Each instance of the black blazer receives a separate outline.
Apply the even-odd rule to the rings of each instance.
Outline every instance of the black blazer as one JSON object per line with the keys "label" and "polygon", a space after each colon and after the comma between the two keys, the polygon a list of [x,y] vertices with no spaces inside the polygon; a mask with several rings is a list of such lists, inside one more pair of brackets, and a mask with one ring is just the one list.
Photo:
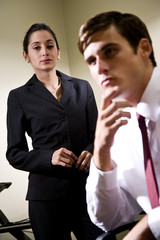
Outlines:
{"label": "black blazer", "polygon": [[[18,169],[30,172],[29,177],[29,184],[27,196],[27,200],[52,200],[59,199],[76,190],[78,195],[80,193],[84,194],[84,190],[87,174],[81,172],[74,168],[69,169],[59,166],[55,166],[51,165],[51,158],[54,151],[62,147],[64,147],[74,152],[78,157],[83,150],[93,151],[93,144],[97,115],[97,109],[93,92],[90,85],[87,81],[71,77],[57,71],[57,75],[61,77],[63,90],[61,102],[59,102],[53,96],[36,77],[35,75],[24,85],[11,91],[8,98],[7,126],[8,130],[8,146],[6,155],[9,162],[12,166]],[[29,151],[25,133],[27,133],[32,139],[33,150]],[[74,196],[75,198],[76,192],[74,192]]]}

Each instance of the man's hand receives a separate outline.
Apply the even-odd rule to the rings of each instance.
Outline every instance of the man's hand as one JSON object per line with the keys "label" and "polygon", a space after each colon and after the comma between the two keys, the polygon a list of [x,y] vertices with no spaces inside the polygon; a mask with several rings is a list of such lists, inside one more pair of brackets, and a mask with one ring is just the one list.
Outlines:
{"label": "man's hand", "polygon": [[98,116],[96,129],[94,147],[94,161],[97,168],[103,171],[107,171],[112,170],[112,165],[110,155],[110,149],[113,143],[113,141],[115,134],[120,127],[127,124],[128,122],[126,118],[131,118],[130,113],[122,110],[124,108],[133,106],[126,100],[112,101],[118,90],[118,87],[112,88],[105,92],[102,98],[101,106],[99,110],[99,114]]}
{"label": "man's hand", "polygon": [[155,239],[149,227],[148,222],[148,215],[145,215],[135,226],[123,239],[124,240],[151,240]]}

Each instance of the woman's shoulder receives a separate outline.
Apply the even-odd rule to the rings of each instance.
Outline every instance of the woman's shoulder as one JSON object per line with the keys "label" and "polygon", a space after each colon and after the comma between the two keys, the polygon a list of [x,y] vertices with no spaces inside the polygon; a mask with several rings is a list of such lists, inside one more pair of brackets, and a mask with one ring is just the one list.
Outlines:
{"label": "woman's shoulder", "polygon": [[67,81],[72,82],[76,87],[76,85],[79,86],[83,87],[82,86],[86,87],[90,86],[90,83],[85,79],[80,78],[72,76],[67,75],[59,71],[57,71],[57,75],[63,80],[61,81]]}
{"label": "woman's shoulder", "polygon": [[38,81],[35,75],[33,75],[26,83],[16,88],[15,88],[10,91],[12,93],[16,93],[21,92],[26,90],[24,89],[26,89],[34,84]]}
{"label": "woman's shoulder", "polygon": [[80,78],[68,75],[62,72],[57,70],[56,73],[57,71],[57,77],[58,75],[61,79],[71,81],[77,81],[78,80],[83,82],[87,82],[87,80]]}

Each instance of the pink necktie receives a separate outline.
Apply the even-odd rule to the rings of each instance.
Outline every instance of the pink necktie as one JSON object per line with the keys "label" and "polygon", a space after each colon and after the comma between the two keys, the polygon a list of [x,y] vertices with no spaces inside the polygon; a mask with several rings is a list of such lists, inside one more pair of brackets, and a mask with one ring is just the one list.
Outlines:
{"label": "pink necktie", "polygon": [[148,193],[150,201],[152,208],[158,207],[159,205],[159,197],[158,188],[155,175],[152,159],[150,150],[148,141],[147,130],[145,122],[145,118],[142,116],[137,114],[138,118],[139,126],[141,130],[143,141],[144,160],[145,168],[146,181],[147,183]]}

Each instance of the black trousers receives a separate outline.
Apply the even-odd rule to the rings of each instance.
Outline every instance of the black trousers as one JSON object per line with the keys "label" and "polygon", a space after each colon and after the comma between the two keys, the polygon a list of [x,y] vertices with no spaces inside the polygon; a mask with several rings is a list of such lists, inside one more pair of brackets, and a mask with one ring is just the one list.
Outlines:
{"label": "black trousers", "polygon": [[31,222],[32,227],[35,238],[35,240],[71,240],[71,232],[73,232],[77,240],[95,240],[99,235],[104,232],[92,223],[89,217],[86,209],[78,204],[66,201],[63,198],[63,201],[47,202],[49,201],[29,201],[29,215]]}

